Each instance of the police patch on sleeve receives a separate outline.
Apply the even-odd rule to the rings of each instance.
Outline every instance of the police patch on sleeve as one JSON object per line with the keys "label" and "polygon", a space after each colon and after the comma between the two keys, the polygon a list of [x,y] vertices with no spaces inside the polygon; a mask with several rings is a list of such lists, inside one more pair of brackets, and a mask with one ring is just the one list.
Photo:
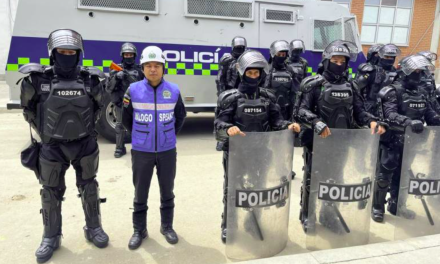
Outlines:
{"label": "police patch on sleeve", "polygon": [[126,109],[129,105],[130,103],[130,97],[127,95],[125,95],[123,99],[123,104]]}

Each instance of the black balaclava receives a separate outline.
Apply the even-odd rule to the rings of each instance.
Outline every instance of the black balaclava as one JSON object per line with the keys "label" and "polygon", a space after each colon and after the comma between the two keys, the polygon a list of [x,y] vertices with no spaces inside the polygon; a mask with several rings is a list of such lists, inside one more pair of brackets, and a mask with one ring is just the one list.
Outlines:
{"label": "black balaclava", "polygon": [[133,67],[133,66],[135,63],[135,56],[128,58],[126,58],[122,57],[122,61],[124,68],[129,68]]}
{"label": "black balaclava", "polygon": [[281,69],[285,68],[285,63],[286,57],[274,56],[272,60],[272,67],[276,69]]}
{"label": "black balaclava", "polygon": [[[262,71],[260,68],[260,77],[258,78],[251,78],[246,76],[246,74],[243,74],[242,80],[239,85],[238,90],[243,93],[250,95],[254,94],[257,92],[259,85],[260,80],[261,82],[262,75]],[[253,68],[250,68],[245,71],[250,70]]]}
{"label": "black balaclava", "polygon": [[235,58],[237,58],[243,54],[246,48],[243,46],[237,46],[233,48],[232,51],[232,56]]}
{"label": "black balaclava", "polygon": [[383,69],[387,70],[391,70],[395,62],[395,57],[394,57],[391,59],[379,58],[379,60],[378,65],[382,67]]}
{"label": "black balaclava", "polygon": [[302,50],[300,49],[295,49],[291,51],[290,57],[290,61],[293,62],[299,62],[300,60],[300,55],[302,52]]}
{"label": "black balaclava", "polygon": [[334,83],[344,79],[344,78],[346,74],[347,67],[347,63],[346,62],[341,65],[339,65],[335,63],[330,62],[330,60],[325,60],[327,61],[323,62],[324,70],[323,74],[324,76],[329,82]]}
{"label": "black balaclava", "polygon": [[54,66],[54,70],[56,74],[57,75],[63,78],[72,79],[76,77],[77,73],[77,66],[79,62],[79,56],[80,54],[79,50],[75,55],[65,55],[58,53],[55,49],[52,54],[53,54]]}
{"label": "black balaclava", "polygon": [[414,90],[412,89],[417,89],[421,82],[423,71],[419,71],[419,72],[414,71],[409,75],[405,76],[402,81],[403,86],[407,89]]}

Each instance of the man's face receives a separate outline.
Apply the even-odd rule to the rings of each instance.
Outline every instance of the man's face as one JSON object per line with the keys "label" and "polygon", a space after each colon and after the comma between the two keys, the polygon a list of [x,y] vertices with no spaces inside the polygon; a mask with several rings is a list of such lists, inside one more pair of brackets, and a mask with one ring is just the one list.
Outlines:
{"label": "man's face", "polygon": [[276,56],[281,57],[286,57],[287,56],[287,52],[285,51],[279,51],[281,52],[277,52],[276,55]]}
{"label": "man's face", "polygon": [[260,77],[260,70],[256,69],[249,69],[251,70],[247,70],[245,73],[246,76],[253,79],[256,79]]}
{"label": "man's face", "polygon": [[123,58],[133,58],[135,56],[134,53],[127,52],[129,53],[123,53]]}
{"label": "man's face", "polygon": [[345,62],[346,64],[346,57],[341,55],[337,55],[333,56],[330,60],[330,62],[331,62],[340,66],[344,64]]}
{"label": "man's face", "polygon": [[75,50],[67,49],[57,48],[56,50],[59,54],[66,55],[76,55],[77,53],[77,51]]}
{"label": "man's face", "polygon": [[143,70],[144,74],[147,79],[148,80],[152,82],[157,82],[161,80],[163,76],[164,72],[164,66],[162,63],[156,62],[148,62],[143,65]]}

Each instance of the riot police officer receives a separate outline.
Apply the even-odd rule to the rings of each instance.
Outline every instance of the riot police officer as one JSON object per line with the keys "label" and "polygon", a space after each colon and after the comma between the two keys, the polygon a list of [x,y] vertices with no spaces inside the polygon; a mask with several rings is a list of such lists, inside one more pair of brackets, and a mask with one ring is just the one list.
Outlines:
{"label": "riot police officer", "polygon": [[175,84],[167,81],[163,78],[165,71],[165,58],[161,48],[154,46],[149,46],[143,50],[140,61],[145,77],[142,81],[131,84],[124,96],[123,119],[123,126],[132,133],[132,157],[133,183],[135,188],[134,209],[132,216],[134,232],[127,245],[131,250],[139,248],[143,240],[148,237],[147,224],[148,196],[154,168],[156,168],[160,190],[160,202],[161,224],[160,231],[165,237],[166,241],[171,244],[178,244],[178,236],[173,228],[174,214],[174,182],[176,174],[177,153],[176,148],[176,136],[183,126],[186,113],[179,87]]}
{"label": "riot police officer", "polygon": [[[398,207],[399,190],[404,140],[404,129],[410,129],[415,133],[419,133],[423,132],[425,122],[429,125],[440,125],[440,116],[432,109],[427,97],[420,88],[423,71],[431,71],[435,69],[433,65],[424,56],[418,55],[414,55],[402,59],[400,63],[401,71],[402,75],[400,81],[385,87],[379,93],[379,109],[383,119],[388,120],[392,129],[388,130],[387,133],[381,136],[379,158],[380,163],[376,178],[373,198],[372,215],[372,219],[377,222],[382,222],[384,218],[386,198],[388,188],[390,188],[390,197],[388,201],[387,209],[391,214],[396,215]],[[401,201],[402,206],[400,209],[401,216],[410,219],[415,217],[414,212],[409,210],[404,206],[405,201]]]}
{"label": "riot police officer", "polygon": [[307,60],[300,56],[305,52],[305,46],[303,41],[299,39],[295,39],[290,42],[289,49],[289,58],[287,62],[289,71],[292,73],[292,76],[297,79],[299,83],[306,77],[308,70],[308,64]]}
{"label": "riot police officer", "polygon": [[360,65],[354,83],[365,99],[367,111],[377,116],[377,107],[376,100],[378,92],[384,87],[392,83],[397,75],[396,70],[393,65],[394,65],[396,57],[400,55],[400,50],[395,44],[386,44],[379,49],[378,53],[379,57],[377,65],[373,65],[374,59],[369,63],[364,63]]}
{"label": "riot police officer", "polygon": [[378,52],[384,45],[382,44],[373,44],[368,50],[367,55],[366,62],[372,65],[378,65],[380,58]]}
{"label": "riot police officer", "polygon": [[233,38],[231,46],[233,51],[230,53],[225,53],[221,58],[219,62],[219,69],[216,81],[217,87],[217,95],[220,95],[223,91],[236,88],[238,87],[240,80],[236,67],[236,63],[241,54],[246,50],[247,46],[247,42],[245,38],[240,36],[237,36]]}
{"label": "riot police officer", "polygon": [[287,41],[281,40],[277,40],[272,43],[270,47],[270,53],[271,57],[270,59],[271,67],[265,81],[264,87],[271,90],[276,95],[276,103],[280,106],[282,115],[285,120],[289,120],[291,118],[293,111],[293,106],[297,90],[299,89],[299,83],[297,79],[292,76],[292,72],[288,70],[286,62],[289,49],[289,45]]}
{"label": "riot police officer", "polygon": [[119,65],[124,70],[120,71],[112,70],[106,86],[106,91],[111,94],[111,99],[114,106],[114,111],[116,119],[116,125],[115,129],[116,135],[116,149],[114,155],[117,159],[126,154],[126,150],[124,142],[126,132],[122,124],[122,102],[124,94],[131,83],[142,80],[144,76],[141,68],[135,61],[137,54],[137,48],[131,43],[124,43],[121,48],[120,55],[122,59],[122,63]]}
{"label": "riot police officer", "polygon": [[[218,106],[219,111],[214,122],[217,140],[223,142],[223,149],[224,153],[223,157],[224,177],[224,188],[223,197],[224,209],[221,226],[222,230],[221,237],[224,244],[226,240],[226,234],[228,178],[228,138],[236,135],[245,136],[245,132],[264,132],[274,130],[282,130],[287,128],[299,133],[300,128],[298,124],[283,120],[279,107],[276,103],[276,98],[269,90],[259,87],[262,78],[262,71],[268,71],[268,65],[266,60],[260,52],[252,50],[248,50],[239,57],[238,61],[238,70],[241,81],[238,89],[233,89],[223,92],[218,99]],[[251,109],[258,109],[258,111],[248,111]]]}
{"label": "riot police officer", "polygon": [[[383,133],[385,128],[378,125],[374,116],[366,111],[362,97],[348,80],[346,73],[349,60],[354,61],[357,56],[357,48],[354,43],[338,40],[329,44],[325,49],[323,53],[323,75],[319,74],[305,78],[301,84],[299,97],[300,105],[297,115],[298,120],[303,124],[313,129],[317,135],[325,138],[331,135],[331,128],[350,129],[355,127],[355,123],[362,125],[369,125],[373,133]],[[308,209],[310,190],[312,162],[313,140],[313,134],[301,133],[299,138],[304,146],[304,171],[303,184],[301,192],[301,205],[300,218],[305,232],[314,231],[315,221],[307,219],[309,214]],[[334,226],[331,219],[319,219],[324,226]],[[305,130],[306,132],[313,133],[312,130]],[[335,166],[341,166],[341,164],[335,164]]]}
{"label": "riot police officer", "polygon": [[38,263],[47,262],[61,243],[62,229],[61,205],[66,188],[65,183],[65,174],[71,163],[76,172],[76,184],[78,188],[84,211],[86,224],[84,228],[85,238],[101,249],[107,246],[109,238],[102,228],[101,223],[100,197],[98,183],[95,179],[98,168],[98,161],[99,151],[94,127],[100,113],[102,90],[99,78],[106,78],[99,69],[91,67],[87,68],[79,66],[80,56],[84,53],[82,36],[78,33],[69,29],[57,29],[50,34],[48,40],[48,48],[51,66],[44,66],[32,63],[21,67],[20,72],[29,75],[22,80],[21,87],[21,105],[23,109],[25,119],[34,129],[42,140],[40,149],[38,174],[39,182],[43,186],[40,192],[41,198],[44,229],[42,243],[35,253]]}
{"label": "riot police officer", "polygon": [[[432,108],[439,114],[440,114],[438,110],[440,107],[438,104],[437,99],[435,93],[436,89],[435,76],[433,72],[425,71],[424,70],[422,77],[420,86],[421,90],[425,92],[426,96],[427,96]],[[437,54],[429,51],[423,51],[416,54],[421,55],[427,58],[431,63],[435,65],[435,61],[437,60]]]}

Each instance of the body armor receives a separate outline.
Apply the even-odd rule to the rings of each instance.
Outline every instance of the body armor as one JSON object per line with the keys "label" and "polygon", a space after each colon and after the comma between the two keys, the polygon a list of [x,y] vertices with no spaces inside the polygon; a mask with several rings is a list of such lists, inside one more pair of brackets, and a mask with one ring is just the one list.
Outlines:
{"label": "body armor", "polygon": [[374,83],[371,85],[370,89],[367,89],[366,94],[367,92],[366,97],[367,101],[372,101],[376,102],[378,92],[384,87],[389,85],[393,83],[394,79],[397,77],[397,73],[393,71],[386,71],[382,68],[380,67],[376,67],[376,71]]}
{"label": "body armor", "polygon": [[414,120],[419,120],[424,122],[424,117],[427,107],[428,101],[426,96],[422,93],[416,90],[413,91],[405,89],[400,86],[396,86],[398,101],[398,113],[402,115],[406,116]]}
{"label": "body armor", "polygon": [[46,137],[62,140],[75,140],[90,135],[94,130],[94,126],[95,122],[94,117],[94,107],[92,99],[89,94],[90,87],[86,87],[83,79],[79,78],[75,80],[70,80],[52,79],[50,93],[47,99],[42,106],[44,124],[43,127],[43,133]]}
{"label": "body armor", "polygon": [[226,81],[226,89],[234,89],[239,87],[237,86],[241,83],[240,82],[239,74],[236,67],[237,62],[236,58],[229,63],[227,72]]}
{"label": "body armor", "polygon": [[236,113],[234,117],[234,123],[239,127],[241,131],[248,132],[265,132],[270,130],[269,117],[269,99],[262,97],[255,99],[247,99],[242,97],[238,99]]}
{"label": "body armor", "polygon": [[321,93],[318,102],[319,114],[325,123],[331,128],[339,128],[344,129],[351,128],[353,123],[353,91],[351,85],[348,83],[338,84],[324,83],[324,89]]}
{"label": "body armor", "polygon": [[296,78],[300,81],[301,81],[306,77],[306,73],[304,70],[304,63],[301,61],[297,61],[299,62],[290,62],[288,65],[288,67],[290,67],[292,72],[296,74]]}

